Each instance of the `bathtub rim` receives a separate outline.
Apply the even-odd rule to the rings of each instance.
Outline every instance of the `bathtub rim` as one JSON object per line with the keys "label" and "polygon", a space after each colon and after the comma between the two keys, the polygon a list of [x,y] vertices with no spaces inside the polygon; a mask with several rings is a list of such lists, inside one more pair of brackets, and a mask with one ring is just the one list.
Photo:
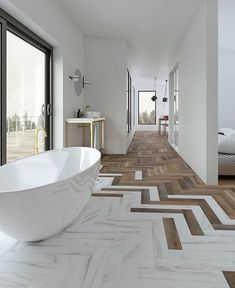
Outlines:
{"label": "bathtub rim", "polygon": [[29,188],[25,189],[16,190],[2,191],[0,189],[0,198],[1,196],[1,195],[9,193],[11,194],[27,192],[32,191],[39,189],[48,187],[54,184],[61,183],[65,182],[74,177],[85,172],[95,165],[99,162],[101,161],[101,152],[98,150],[94,148],[89,147],[75,146],[76,147],[72,147],[60,148],[54,149],[43,152],[42,152],[28,156],[25,157],[3,165],[1,166],[0,167],[4,167],[13,165],[16,162],[21,161],[28,158],[32,158],[38,156],[38,155],[47,154],[53,152],[61,151],[64,150],[68,150],[73,149],[82,148],[86,150],[91,150],[96,152],[99,153],[99,159],[96,161],[90,166],[76,174],[74,174],[69,177],[65,178],[66,179],[56,181],[39,186]]}

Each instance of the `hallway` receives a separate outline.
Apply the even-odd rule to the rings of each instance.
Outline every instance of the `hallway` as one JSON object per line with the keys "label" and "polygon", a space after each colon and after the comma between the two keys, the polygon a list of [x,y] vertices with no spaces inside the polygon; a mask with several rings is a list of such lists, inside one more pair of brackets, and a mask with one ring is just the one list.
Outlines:
{"label": "hallway", "polygon": [[[108,155],[103,157],[103,164],[104,166],[101,171],[105,173],[125,173],[120,180],[120,185],[152,185],[163,184],[167,182],[170,183],[175,180],[179,186],[183,185],[182,188],[186,185],[203,185],[202,181],[195,174],[192,170],[167,142],[167,137],[154,132],[136,132],[128,152],[127,156],[114,155]],[[143,175],[142,181],[135,181],[134,176],[136,170],[141,170]]]}

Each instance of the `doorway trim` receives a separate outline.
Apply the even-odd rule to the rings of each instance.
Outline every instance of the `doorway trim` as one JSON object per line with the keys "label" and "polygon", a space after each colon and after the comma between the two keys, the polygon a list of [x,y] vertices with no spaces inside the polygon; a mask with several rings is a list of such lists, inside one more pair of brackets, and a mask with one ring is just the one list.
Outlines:
{"label": "doorway trim", "polygon": [[[179,66],[177,62],[174,67],[171,71],[169,75],[169,132],[168,141],[171,146],[178,152],[178,146],[175,145],[174,140],[175,127],[174,120],[174,116],[175,110],[174,112],[175,91],[176,93],[175,86],[175,73],[178,72],[179,74]],[[177,91],[178,93],[178,90]]]}

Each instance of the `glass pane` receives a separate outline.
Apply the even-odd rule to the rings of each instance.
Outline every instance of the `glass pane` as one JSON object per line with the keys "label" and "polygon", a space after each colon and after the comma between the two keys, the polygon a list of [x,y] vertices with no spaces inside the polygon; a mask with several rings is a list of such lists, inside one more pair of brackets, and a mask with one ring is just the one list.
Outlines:
{"label": "glass pane", "polygon": [[178,70],[175,70],[174,75],[174,143],[178,148],[178,133],[179,115],[179,98],[178,100],[179,95],[178,78]]}
{"label": "glass pane", "polygon": [[[11,161],[31,155],[35,152],[35,136],[36,128],[43,127],[45,126],[45,120],[41,112],[42,106],[45,101],[45,54],[25,41],[8,31],[7,34],[7,162]],[[45,151],[43,134],[39,136],[39,151]]]}
{"label": "glass pane", "polygon": [[156,95],[156,92],[154,91],[139,91],[139,118],[138,116],[139,121],[139,125],[155,125],[156,123],[156,109],[155,102],[153,102],[151,98]]}
{"label": "glass pane", "polygon": [[126,130],[128,134],[129,132],[129,72],[127,71],[127,80],[126,84],[127,82],[126,92],[127,90],[126,95],[126,109],[127,107],[126,114],[127,119],[126,122],[127,120],[126,124],[127,122]]}

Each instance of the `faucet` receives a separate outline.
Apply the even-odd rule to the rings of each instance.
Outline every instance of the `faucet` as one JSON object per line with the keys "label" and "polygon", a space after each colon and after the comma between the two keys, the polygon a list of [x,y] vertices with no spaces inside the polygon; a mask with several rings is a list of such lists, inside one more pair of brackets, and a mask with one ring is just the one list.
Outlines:
{"label": "faucet", "polygon": [[90,107],[90,105],[86,105],[85,110],[85,112],[89,111]]}
{"label": "faucet", "polygon": [[42,131],[43,133],[44,138],[48,137],[47,136],[47,134],[44,128],[36,128],[35,133],[35,154],[39,153],[39,132]]}

